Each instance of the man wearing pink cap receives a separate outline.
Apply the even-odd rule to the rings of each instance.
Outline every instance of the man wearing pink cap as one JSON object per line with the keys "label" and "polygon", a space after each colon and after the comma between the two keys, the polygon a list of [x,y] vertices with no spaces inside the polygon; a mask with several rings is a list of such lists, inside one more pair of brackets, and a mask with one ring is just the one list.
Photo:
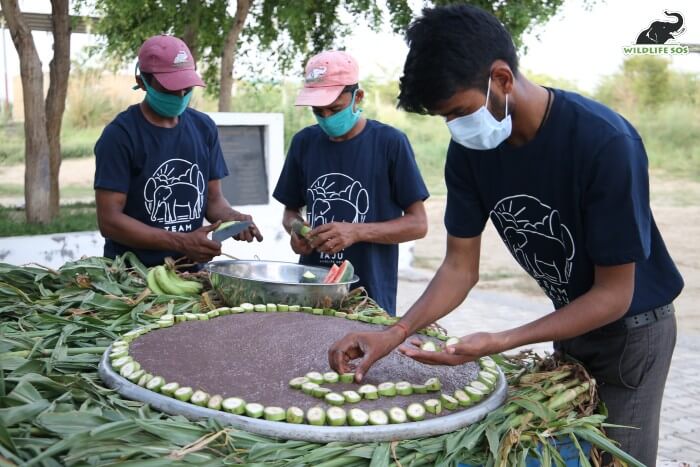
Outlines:
{"label": "man wearing pink cap", "polygon": [[[299,106],[310,106],[318,124],[305,128],[295,135],[291,143],[284,167],[273,196],[285,206],[283,225],[291,234],[291,245],[303,264],[329,266],[350,260],[360,280],[357,286],[364,286],[372,298],[389,313],[394,314],[396,307],[398,244],[423,237],[427,231],[427,221],[423,202],[429,195],[417,167],[412,149],[406,136],[395,128],[363,117],[358,107],[365,95],[358,85],[359,68],[353,57],[342,51],[327,51],[312,57],[306,67],[304,86],[295,103]],[[306,223],[313,227],[308,241],[291,232],[291,224],[298,219],[304,221],[303,214],[305,208]]]}
{"label": "man wearing pink cap", "polygon": [[[222,193],[220,180],[228,174],[219,143],[217,128],[209,116],[188,107],[195,86],[205,86],[195,69],[194,60],[186,44],[176,37],[161,35],[149,38],[139,50],[135,89],[146,91],[144,100],[120,113],[104,130],[95,147],[96,169],[94,186],[99,227],[105,239],[104,255],[111,258],[131,250],[148,266],[162,264],[166,256],[178,257],[185,256],[195,263],[207,262],[221,253],[221,243],[208,239],[207,234],[223,221],[236,220],[251,220],[250,216],[242,214],[232,209]],[[253,225],[249,230],[238,235],[239,240],[263,239]],[[204,217],[212,224],[203,227]]]}

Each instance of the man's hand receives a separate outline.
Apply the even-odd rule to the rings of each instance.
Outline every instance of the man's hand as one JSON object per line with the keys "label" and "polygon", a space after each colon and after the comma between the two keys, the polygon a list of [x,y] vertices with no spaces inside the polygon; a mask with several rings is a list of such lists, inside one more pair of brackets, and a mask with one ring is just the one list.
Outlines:
{"label": "man's hand", "polygon": [[484,332],[479,332],[462,337],[458,344],[448,346],[443,352],[424,351],[420,347],[423,342],[419,339],[411,339],[408,345],[402,345],[399,349],[403,354],[425,364],[438,365],[448,365],[453,366],[458,365],[475,360],[483,356],[500,352],[495,334]]}
{"label": "man's hand", "polygon": [[335,254],[359,241],[359,230],[363,224],[356,223],[338,222],[331,222],[319,226],[315,228],[309,233],[310,243],[311,247],[323,253],[330,254]]}
{"label": "man's hand", "polygon": [[[253,242],[254,238],[259,242],[263,241],[263,237],[256,225],[253,223],[247,229],[234,236],[233,238],[240,241]],[[239,213],[234,218],[229,220],[244,221],[248,221],[253,222],[253,217],[250,215]]]}
{"label": "man's hand", "polygon": [[306,239],[297,235],[294,231],[291,232],[290,243],[293,251],[297,254],[305,256],[310,255],[314,250]]}
{"label": "man's hand", "polygon": [[179,251],[181,252],[191,260],[198,263],[208,262],[216,256],[221,255],[221,243],[212,240],[208,238],[208,233],[219,227],[222,221],[217,221],[216,223],[201,227],[193,232],[178,234],[180,242],[180,246]]}
{"label": "man's hand", "polygon": [[[350,333],[332,345],[328,353],[329,363],[332,369],[341,374],[355,371],[355,380],[358,384],[370,368],[375,362],[388,354],[402,342],[403,332],[399,329],[390,328],[384,331],[376,332]],[[353,369],[350,362],[361,357],[360,362]]]}

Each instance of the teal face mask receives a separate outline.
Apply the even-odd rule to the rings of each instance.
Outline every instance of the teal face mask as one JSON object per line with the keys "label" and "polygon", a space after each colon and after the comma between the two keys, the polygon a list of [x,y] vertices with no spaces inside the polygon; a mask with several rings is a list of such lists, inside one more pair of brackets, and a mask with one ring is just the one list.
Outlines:
{"label": "teal face mask", "polygon": [[362,110],[353,111],[357,89],[355,92],[354,90],[351,103],[344,109],[328,117],[322,117],[314,113],[314,115],[319,125],[325,133],[326,133],[331,137],[339,137],[349,132],[355,125],[359,119],[362,112]]}
{"label": "teal face mask", "polygon": [[184,112],[188,105],[192,96],[192,92],[191,90],[182,97],[167,93],[157,91],[148,84],[144,78],[142,81],[147,90],[146,101],[151,108],[159,115],[163,117],[176,117],[180,115]]}

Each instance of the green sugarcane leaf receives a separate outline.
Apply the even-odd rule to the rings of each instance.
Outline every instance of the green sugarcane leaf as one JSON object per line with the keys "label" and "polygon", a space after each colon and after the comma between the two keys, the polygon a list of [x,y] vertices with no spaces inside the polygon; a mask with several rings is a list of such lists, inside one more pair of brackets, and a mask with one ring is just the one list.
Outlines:
{"label": "green sugarcane leaf", "polygon": [[200,426],[185,422],[163,421],[157,421],[135,420],[143,430],[159,437],[170,441],[174,444],[182,446],[189,444],[197,440],[208,433]]}
{"label": "green sugarcane leaf", "polygon": [[520,452],[518,457],[517,464],[518,467],[526,467],[527,465],[527,461],[529,453],[529,449],[528,447],[524,447]]}
{"label": "green sugarcane leaf", "polygon": [[556,413],[552,410],[548,408],[543,404],[537,401],[525,398],[513,398],[510,402],[519,406],[532,413],[539,418],[545,421],[549,421],[556,418]]}
{"label": "green sugarcane leaf", "polygon": [[375,448],[370,461],[370,467],[383,467],[389,465],[390,459],[390,443],[381,443]]}
{"label": "green sugarcane leaf", "polygon": [[119,284],[113,282],[109,280],[100,280],[94,281],[91,284],[92,287],[97,290],[105,293],[109,295],[120,296],[124,295],[121,288],[120,288]]}
{"label": "green sugarcane leaf", "polygon": [[492,426],[488,426],[485,431],[485,434],[488,442],[489,450],[494,459],[498,457],[498,448],[500,443],[499,434],[499,430]]}
{"label": "green sugarcane leaf", "polygon": [[8,431],[7,426],[2,418],[0,418],[0,443],[8,449],[13,453],[17,453],[17,448],[13,441],[12,437]]}
{"label": "green sugarcane leaf", "polygon": [[88,435],[90,431],[104,424],[109,423],[108,419],[102,416],[83,411],[62,412],[45,413],[37,417],[37,424],[50,431],[65,437],[83,433]]}
{"label": "green sugarcane leaf", "polygon": [[577,449],[579,457],[579,462],[582,467],[591,467],[590,460],[589,462],[589,457],[583,450],[575,434],[571,433],[569,437],[572,441]]}
{"label": "green sugarcane leaf", "polygon": [[605,451],[628,464],[629,466],[644,467],[644,465],[633,457],[622,450],[618,447],[609,439],[591,430],[579,429],[578,428],[573,430],[574,434],[579,438],[583,439],[594,445],[600,449]]}
{"label": "green sugarcane leaf", "polygon": [[128,251],[121,255],[121,259],[126,263],[130,264],[133,269],[137,272],[142,279],[146,279],[147,273],[148,273],[148,269],[141,261],[133,252]]}
{"label": "green sugarcane leaf", "polygon": [[10,427],[28,420],[32,420],[38,415],[50,407],[51,403],[49,401],[41,399],[30,403],[12,407],[0,409],[0,419],[5,426]]}

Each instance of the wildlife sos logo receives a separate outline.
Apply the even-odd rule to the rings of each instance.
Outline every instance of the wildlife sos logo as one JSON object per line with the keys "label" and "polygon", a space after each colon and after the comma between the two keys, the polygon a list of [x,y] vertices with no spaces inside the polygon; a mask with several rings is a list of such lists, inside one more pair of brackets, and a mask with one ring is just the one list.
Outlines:
{"label": "wildlife sos logo", "polygon": [[689,53],[689,46],[684,44],[668,43],[685,32],[684,19],[681,13],[665,10],[664,14],[667,18],[653,20],[648,26],[639,32],[634,45],[624,46],[623,50],[626,55],[654,55],[658,54],[667,55],[685,55]]}

